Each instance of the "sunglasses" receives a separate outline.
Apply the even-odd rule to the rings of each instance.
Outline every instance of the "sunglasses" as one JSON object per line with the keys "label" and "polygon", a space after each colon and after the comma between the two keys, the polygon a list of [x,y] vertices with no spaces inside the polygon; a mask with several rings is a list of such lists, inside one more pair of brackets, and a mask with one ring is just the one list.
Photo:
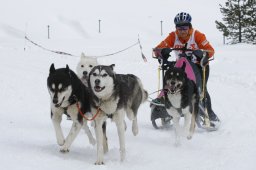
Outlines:
{"label": "sunglasses", "polygon": [[189,30],[189,26],[179,26],[175,28],[178,30]]}

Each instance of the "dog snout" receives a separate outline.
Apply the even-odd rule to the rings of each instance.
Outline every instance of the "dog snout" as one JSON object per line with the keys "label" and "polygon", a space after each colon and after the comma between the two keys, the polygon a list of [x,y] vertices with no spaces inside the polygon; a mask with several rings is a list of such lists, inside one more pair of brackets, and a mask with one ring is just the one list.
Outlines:
{"label": "dog snout", "polygon": [[53,97],[55,98],[53,98],[53,103],[56,104],[58,103],[58,98]]}
{"label": "dog snout", "polygon": [[170,85],[171,83],[171,85],[175,85],[175,81],[171,81]]}
{"label": "dog snout", "polygon": [[99,85],[100,84],[100,80],[98,79],[95,80],[95,85]]}
{"label": "dog snout", "polygon": [[83,71],[83,75],[87,75],[89,73],[87,71]]}

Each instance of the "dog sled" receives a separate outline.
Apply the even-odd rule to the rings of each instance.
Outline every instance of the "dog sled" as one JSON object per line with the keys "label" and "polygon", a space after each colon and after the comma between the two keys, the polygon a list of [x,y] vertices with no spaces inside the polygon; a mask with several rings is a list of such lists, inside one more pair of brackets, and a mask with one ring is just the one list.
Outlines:
{"label": "dog sled", "polygon": [[[160,64],[158,71],[159,82],[158,85],[160,88],[160,77],[162,77],[162,85],[164,86],[164,80],[165,72],[169,69],[175,67],[180,68],[185,61],[186,65],[186,71],[187,77],[195,82],[197,87],[200,98],[199,107],[199,113],[197,114],[196,123],[199,128],[205,129],[209,131],[214,131],[219,128],[210,122],[207,107],[206,87],[205,76],[205,67],[202,68],[202,77],[198,68],[194,62],[195,61],[200,61],[203,56],[204,50],[197,50],[187,49],[186,45],[182,48],[175,48],[153,49],[159,51],[162,55],[159,57],[155,57]],[[155,129],[170,127],[172,124],[172,118],[167,112],[165,106],[165,101],[164,94],[166,89],[164,87],[157,91],[158,95],[156,99],[151,99],[150,103],[151,113],[151,120],[152,124]],[[181,53],[178,60],[174,61],[167,60],[171,57],[170,52],[172,51],[181,51]],[[161,122],[162,125],[159,125],[159,121]],[[165,50],[165,53],[160,51]],[[162,76],[159,75],[162,74]]]}

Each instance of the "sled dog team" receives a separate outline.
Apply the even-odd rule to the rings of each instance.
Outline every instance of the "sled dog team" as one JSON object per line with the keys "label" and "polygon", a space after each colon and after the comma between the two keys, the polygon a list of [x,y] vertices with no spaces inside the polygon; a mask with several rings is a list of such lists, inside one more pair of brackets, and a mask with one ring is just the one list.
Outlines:
{"label": "sled dog team", "polygon": [[[132,131],[135,137],[138,133],[137,114],[139,106],[148,99],[148,93],[144,89],[140,79],[134,75],[130,74],[117,74],[114,70],[114,64],[109,66],[103,65],[98,65],[97,59],[87,57],[82,53],[80,61],[77,66],[75,73],[68,67],[56,69],[54,64],[51,65],[47,81],[47,85],[51,100],[51,118],[55,131],[58,144],[61,152],[68,152],[71,145],[81,129],[84,129],[92,145],[97,144],[97,158],[95,164],[99,165],[104,164],[104,155],[108,150],[108,142],[106,132],[106,119],[111,118],[116,124],[119,139],[120,151],[120,158],[122,162],[125,158],[125,131],[126,129],[125,116],[132,121]],[[174,68],[167,71],[164,79],[164,83],[167,89],[166,98],[167,98],[165,106],[168,112],[172,117],[176,135],[175,144],[179,145],[179,138],[184,131],[188,139],[191,139],[195,129],[195,120],[199,98],[196,89],[195,84],[186,77],[185,68],[185,64],[181,68]],[[64,137],[61,125],[62,115],[65,114],[70,117],[73,123],[67,136]],[[88,120],[94,122],[93,126],[95,130],[96,142],[87,124]],[[180,115],[184,115],[184,125],[182,128],[179,124]]]}

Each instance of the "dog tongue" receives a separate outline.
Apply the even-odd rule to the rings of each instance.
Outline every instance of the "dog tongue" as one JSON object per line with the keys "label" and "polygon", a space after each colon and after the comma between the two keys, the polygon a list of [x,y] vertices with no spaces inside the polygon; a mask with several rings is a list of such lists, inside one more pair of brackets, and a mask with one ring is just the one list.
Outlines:
{"label": "dog tongue", "polygon": [[95,86],[95,88],[94,88],[96,92],[97,92],[101,91],[101,87],[99,86]]}
{"label": "dog tongue", "polygon": [[175,92],[175,85],[167,85],[166,84],[165,89],[167,89],[173,93]]}
{"label": "dog tongue", "polygon": [[171,92],[175,92],[175,85],[171,85],[170,88]]}

